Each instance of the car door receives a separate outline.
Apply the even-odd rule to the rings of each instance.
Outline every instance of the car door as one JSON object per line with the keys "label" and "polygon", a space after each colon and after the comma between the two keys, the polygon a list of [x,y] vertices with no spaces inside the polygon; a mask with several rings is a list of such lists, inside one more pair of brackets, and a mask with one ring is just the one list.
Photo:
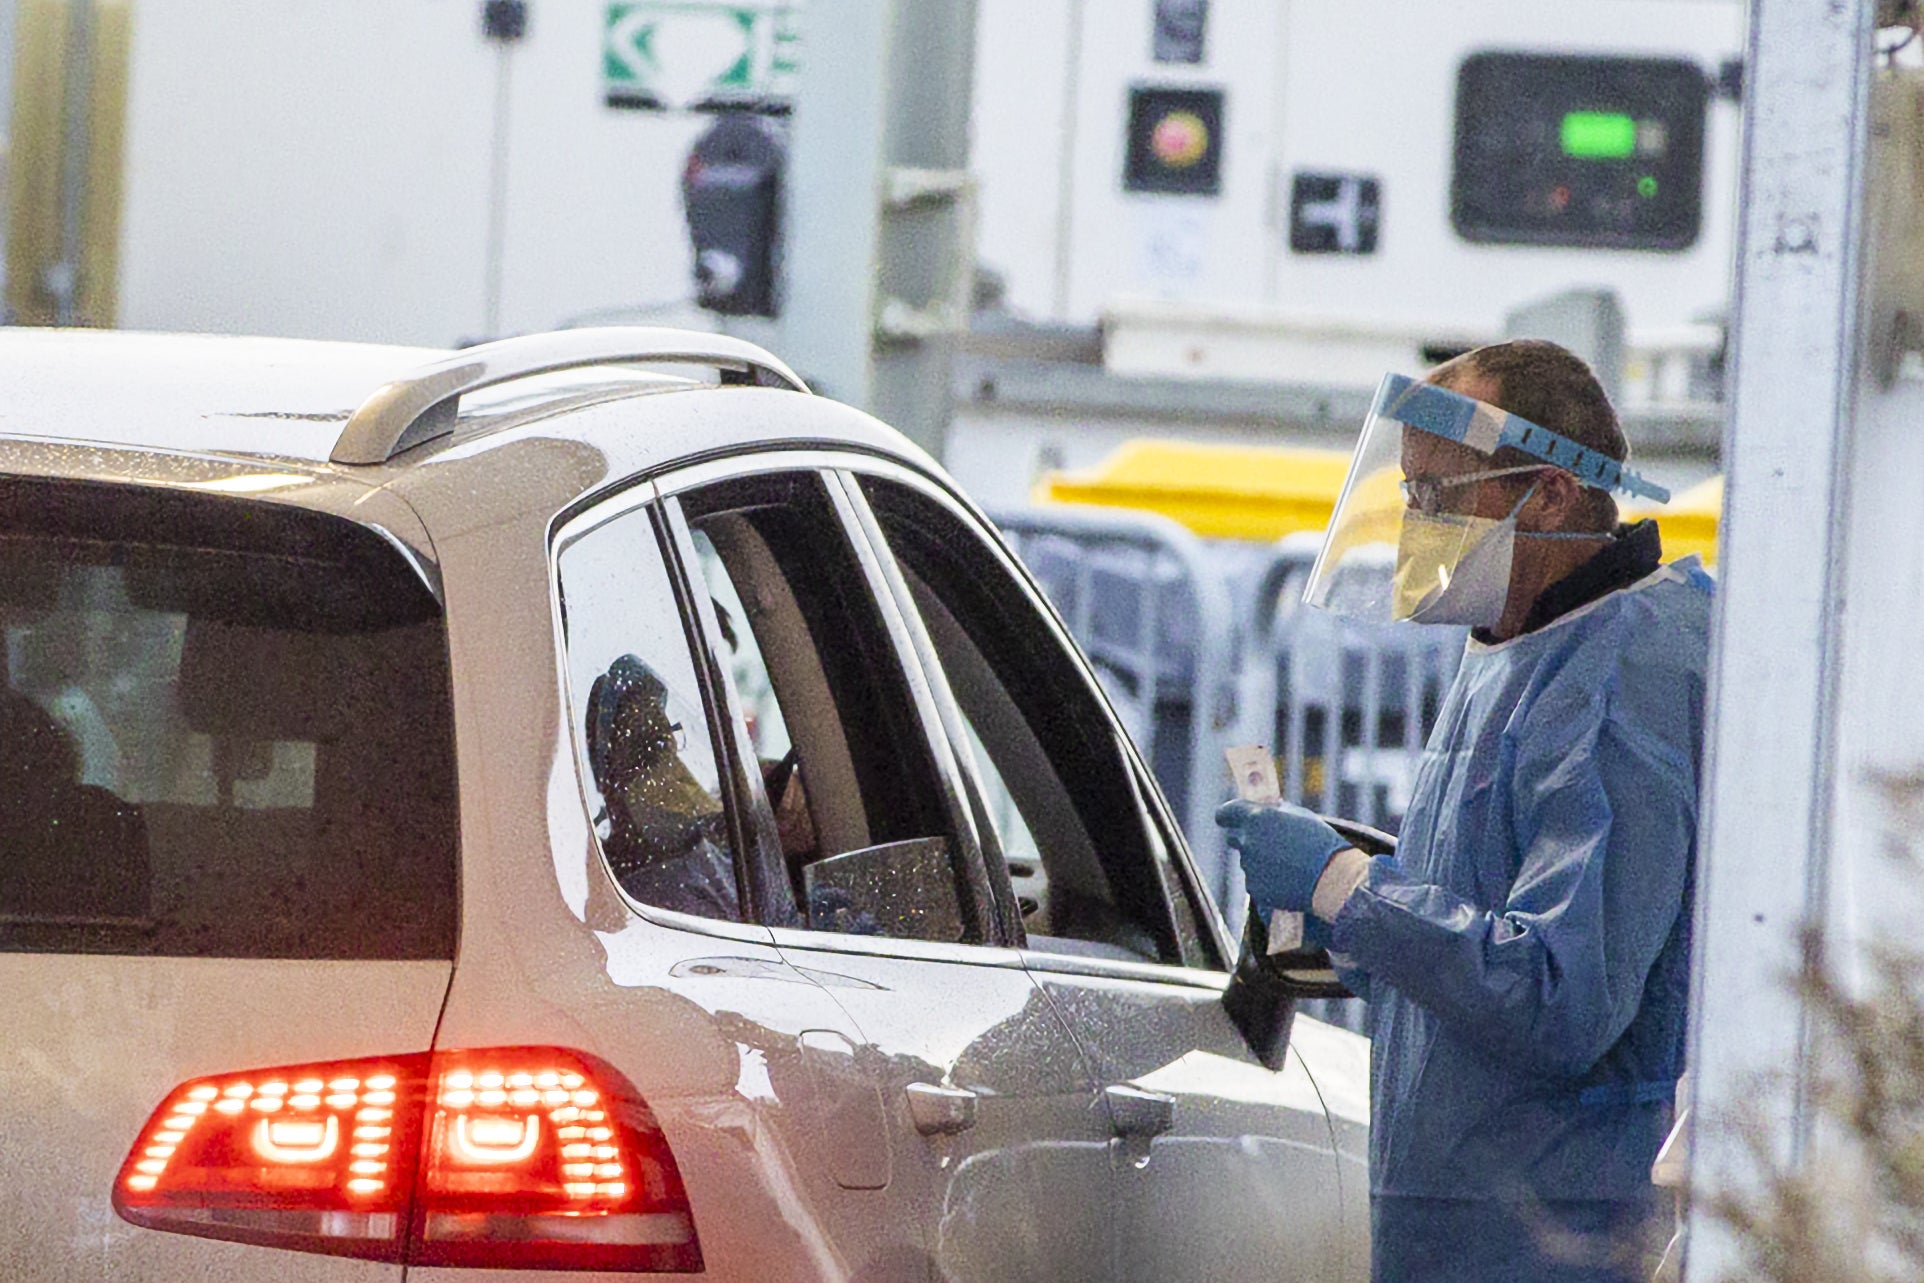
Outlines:
{"label": "car door", "polygon": [[996,539],[939,485],[905,470],[871,464],[852,481],[867,505],[875,539],[891,549],[907,612],[920,626],[932,684],[951,707],[951,734],[981,811],[984,852],[1007,868],[1019,899],[1026,963],[1078,1039],[1116,1133],[1110,1174],[1118,1277],[1142,1279],[1341,1279],[1357,1269],[1344,1237],[1342,1184],[1328,1115],[1301,1056],[1293,1054],[1273,1073],[1253,1055],[1222,1008],[1227,942],[1149,780],[1079,658]]}
{"label": "car door", "polygon": [[1005,878],[992,882],[959,768],[921,666],[907,654],[906,622],[874,548],[853,524],[856,505],[825,461],[789,454],[705,466],[661,480],[688,576],[705,599],[716,669],[725,673],[754,762],[758,824],[777,838],[761,910],[784,960],[825,987],[859,1032],[849,1045],[823,1039],[805,1050],[827,1073],[867,1077],[881,1092],[888,1133],[890,1207],[924,1225],[937,1277],[957,1279],[1106,1279],[1110,1176],[1105,1120],[1075,1041],[1013,944],[1014,895]]}
{"label": "car door", "polygon": [[[926,1227],[893,1204],[880,1088],[848,1065],[859,1034],[819,980],[789,965],[757,918],[770,893],[757,880],[759,846],[773,836],[756,828],[735,734],[742,721],[719,674],[706,663],[705,596],[687,591],[649,487],[633,487],[568,517],[552,540],[567,761],[549,789],[548,836],[579,922],[541,920],[542,897],[524,888],[511,912],[517,931],[461,967],[505,982],[530,971],[567,1011],[562,1024],[592,1031],[595,1049],[638,1086],[674,1146],[708,1269],[722,1277],[844,1280],[925,1277]],[[487,1005],[449,1013],[458,1038],[465,1023],[499,1018]],[[502,789],[516,809],[522,794]]]}

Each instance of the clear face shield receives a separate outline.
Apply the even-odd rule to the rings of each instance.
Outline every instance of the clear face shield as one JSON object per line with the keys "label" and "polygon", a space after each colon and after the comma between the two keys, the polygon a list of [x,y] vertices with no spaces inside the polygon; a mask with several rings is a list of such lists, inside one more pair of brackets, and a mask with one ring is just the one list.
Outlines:
{"label": "clear face shield", "polygon": [[[1507,602],[1517,514],[1532,493],[1527,488],[1506,517],[1471,515],[1479,482],[1560,468],[1590,487],[1668,501],[1668,492],[1624,468],[1620,463],[1506,411],[1438,386],[1391,374],[1380,385],[1305,593],[1306,604],[1368,622],[1399,621],[1476,626],[1494,626]],[[1540,462],[1498,467],[1495,456],[1504,446]],[[1594,535],[1550,535],[1532,537],[1598,538]]]}

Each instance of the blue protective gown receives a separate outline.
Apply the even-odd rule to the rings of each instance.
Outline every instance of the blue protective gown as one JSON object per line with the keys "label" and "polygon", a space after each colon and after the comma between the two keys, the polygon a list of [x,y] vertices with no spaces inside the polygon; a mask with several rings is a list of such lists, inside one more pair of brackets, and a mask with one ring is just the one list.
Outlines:
{"label": "blue protective gown", "polygon": [[1711,585],[1692,557],[1500,645],[1471,641],[1425,751],[1396,858],[1378,857],[1332,924],[1333,952],[1353,990],[1367,999],[1372,1051],[1371,1181],[1375,1278],[1382,1282],[1640,1279],[1635,1250],[1584,1267],[1575,1259],[1636,1234],[1658,1206],[1648,1169],[1670,1124],[1673,1086],[1682,1069]]}

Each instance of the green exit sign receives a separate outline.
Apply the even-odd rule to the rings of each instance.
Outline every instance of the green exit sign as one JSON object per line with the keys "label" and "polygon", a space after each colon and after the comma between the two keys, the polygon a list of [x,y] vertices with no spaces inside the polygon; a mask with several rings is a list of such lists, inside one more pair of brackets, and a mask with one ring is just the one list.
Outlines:
{"label": "green exit sign", "polygon": [[799,64],[801,0],[610,0],[605,9],[603,55],[605,98],[609,106],[655,110],[749,109],[779,114],[789,111]]}

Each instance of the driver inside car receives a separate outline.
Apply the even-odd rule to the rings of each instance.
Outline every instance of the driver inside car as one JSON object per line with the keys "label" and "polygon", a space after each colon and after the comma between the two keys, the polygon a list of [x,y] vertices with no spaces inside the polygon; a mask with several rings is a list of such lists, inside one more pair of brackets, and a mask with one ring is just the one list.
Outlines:
{"label": "driver inside car", "polygon": [[686,734],[669,712],[667,686],[645,662],[631,654],[618,657],[594,682],[589,693],[586,740],[592,773],[605,805],[595,824],[616,877],[629,893],[645,903],[711,918],[737,917],[738,899],[723,802],[694,776],[680,755]]}

